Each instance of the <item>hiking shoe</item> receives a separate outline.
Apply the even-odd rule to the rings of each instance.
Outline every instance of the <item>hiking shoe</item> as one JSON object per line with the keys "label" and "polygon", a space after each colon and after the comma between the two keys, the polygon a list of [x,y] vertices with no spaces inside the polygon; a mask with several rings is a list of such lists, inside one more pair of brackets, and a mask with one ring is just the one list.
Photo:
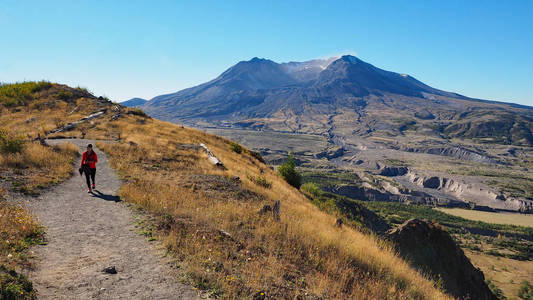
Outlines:
{"label": "hiking shoe", "polygon": [[90,187],[88,190],[88,193],[92,193],[92,189]]}
{"label": "hiking shoe", "polygon": [[92,189],[95,189],[95,184],[93,182],[92,187]]}

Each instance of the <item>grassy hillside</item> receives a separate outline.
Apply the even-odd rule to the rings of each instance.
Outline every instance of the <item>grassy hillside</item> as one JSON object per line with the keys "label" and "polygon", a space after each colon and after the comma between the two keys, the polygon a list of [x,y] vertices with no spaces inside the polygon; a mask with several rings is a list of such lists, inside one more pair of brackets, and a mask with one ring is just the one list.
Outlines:
{"label": "grassy hillside", "polygon": [[[0,299],[34,299],[35,295],[32,285],[20,272],[23,268],[31,268],[31,255],[29,251],[30,247],[36,244],[44,242],[44,230],[33,216],[20,205],[6,201],[19,193],[34,195],[39,194],[42,189],[67,179],[73,173],[73,161],[78,154],[77,147],[67,142],[53,147],[42,145],[37,141],[32,141],[37,134],[42,133],[49,128],[55,128],[55,123],[60,120],[61,112],[57,111],[57,107],[68,107],[64,104],[68,97],[74,97],[75,93],[66,93],[71,89],[66,87],[52,84],[48,82],[26,82],[28,83],[0,85],[0,147]],[[45,118],[39,118],[40,114]]]}
{"label": "grassy hillside", "polygon": [[[98,147],[108,153],[112,164],[125,181],[120,193],[120,197],[154,214],[153,222],[146,224],[143,234],[162,241],[183,271],[183,280],[222,298],[270,298],[391,299],[444,299],[449,298],[436,288],[434,283],[415,271],[394,253],[391,247],[374,236],[346,226],[341,229],[334,225],[337,218],[318,209],[298,190],[290,186],[245,148],[240,154],[233,151],[229,140],[195,130],[148,118],[138,111],[122,108],[122,115],[113,121],[114,105],[85,92],[52,83],[46,90],[29,89],[29,97],[3,98],[1,124],[14,135],[35,136],[59,126],[61,122],[71,122],[98,110],[107,109],[102,116],[66,132],[55,133],[51,136],[73,136],[116,141],[112,143],[97,143]],[[224,163],[225,169],[209,164],[205,151],[197,146],[202,142]],[[261,213],[265,205],[273,206],[275,201],[280,201],[281,205],[279,221],[271,212]],[[70,91],[73,96],[65,97],[60,95]]]}
{"label": "grassy hillside", "polygon": [[478,111],[470,111],[460,114],[453,124],[446,127],[443,132],[449,137],[457,137],[469,139],[473,139],[479,142],[507,144],[529,146],[533,146],[533,135],[532,131],[533,125],[533,118],[525,114],[522,115],[515,113],[504,111],[498,111],[495,109],[482,109]]}

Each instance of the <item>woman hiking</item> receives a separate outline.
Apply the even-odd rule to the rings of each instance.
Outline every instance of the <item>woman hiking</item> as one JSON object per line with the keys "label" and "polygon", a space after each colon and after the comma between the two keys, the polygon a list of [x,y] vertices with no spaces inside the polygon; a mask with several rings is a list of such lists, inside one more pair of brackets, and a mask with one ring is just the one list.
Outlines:
{"label": "woman hiking", "polygon": [[[88,193],[91,193],[94,188],[95,190],[95,184],[96,164],[98,161],[97,155],[93,150],[92,144],[89,144],[86,151],[82,154],[82,159],[80,167],[80,170],[85,173],[87,186],[88,186]],[[92,180],[92,188],[91,185],[91,178]]]}

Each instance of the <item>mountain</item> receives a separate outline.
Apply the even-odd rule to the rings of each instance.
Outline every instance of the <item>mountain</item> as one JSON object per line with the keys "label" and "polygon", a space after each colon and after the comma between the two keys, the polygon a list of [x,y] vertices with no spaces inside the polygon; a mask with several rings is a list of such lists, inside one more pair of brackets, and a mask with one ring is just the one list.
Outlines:
{"label": "mountain", "polygon": [[530,150],[533,145],[533,108],[519,105],[471,98],[429,86],[409,75],[383,70],[351,55],[341,57],[303,62],[276,63],[270,60],[256,58],[238,63],[210,82],[174,93],[155,97],[140,108],[156,118],[197,127],[202,127],[240,142],[261,152],[269,163],[279,164],[290,151],[294,153],[300,166],[314,172],[318,166],[332,170],[348,169],[355,173],[361,170],[379,175],[394,166],[409,167],[407,173],[390,177],[395,186],[373,187],[377,179],[362,175],[360,181],[328,186],[323,188],[355,198],[384,199],[394,201],[481,208],[527,212],[533,212],[533,201]]}
{"label": "mountain", "polygon": [[[23,288],[25,296],[32,293],[32,284],[26,280],[18,280],[18,271],[27,269],[30,245],[39,243],[44,230],[48,231],[47,246],[39,246],[34,256],[44,262],[48,254],[58,258],[69,256],[73,262],[86,258],[99,263],[100,270],[112,263],[121,275],[132,273],[130,261],[138,266],[140,259],[152,261],[150,252],[157,250],[128,246],[135,255],[118,251],[117,244],[98,238],[85,242],[98,251],[81,252],[65,247],[54,247],[55,243],[78,243],[79,236],[53,226],[44,227],[30,217],[36,214],[58,219],[53,210],[66,209],[63,205],[46,205],[53,199],[73,198],[65,193],[77,193],[63,184],[77,184],[71,180],[59,185],[58,181],[67,179],[74,175],[78,146],[92,142],[100,158],[98,175],[105,178],[102,193],[85,196],[86,201],[71,201],[93,213],[83,221],[91,227],[96,219],[106,222],[111,215],[113,226],[98,231],[114,230],[108,237],[121,235],[120,246],[139,244],[144,238],[164,242],[169,255],[178,258],[180,273],[162,272],[165,277],[152,277],[145,271],[136,280],[146,280],[151,286],[160,281],[171,283],[187,274],[187,279],[179,282],[196,286],[205,297],[245,299],[361,299],[407,299],[415,295],[422,299],[452,299],[401,258],[381,240],[363,229],[376,221],[376,215],[364,210],[365,216],[357,216],[364,228],[347,221],[341,229],[336,224],[337,213],[331,216],[262,162],[260,155],[241,146],[237,152],[232,141],[211,134],[147,117],[137,110],[117,105],[104,98],[98,98],[84,90],[47,82],[0,85],[0,195],[0,235],[3,241],[0,250],[0,299],[19,299]],[[71,275],[81,278],[76,264],[47,264],[33,285],[42,293],[40,282],[57,282]],[[131,215],[122,215],[129,208],[142,209],[147,218],[142,224],[142,236],[125,234],[130,228]],[[92,288],[65,280],[65,287],[54,289],[53,294],[88,294]],[[54,185],[53,193],[38,197],[40,201],[18,195],[16,191],[33,184],[36,191],[45,193],[45,186]],[[121,298],[130,289],[114,284],[105,291],[109,298]],[[81,231],[78,218],[65,218],[66,228]],[[5,206],[26,200],[31,208],[31,215],[21,214],[26,205],[13,205],[13,212]],[[14,243],[5,248],[3,236],[8,236]],[[12,201],[2,201],[6,193],[15,197]],[[101,253],[112,253],[113,261],[102,257]],[[47,270],[64,270],[62,277]],[[122,176],[121,180],[114,178],[111,168]],[[116,223],[126,221],[122,233]],[[93,268],[88,270],[95,276],[103,277]],[[355,206],[350,210],[357,214],[362,211]],[[129,280],[121,284],[138,287]],[[18,264],[17,270],[7,271],[4,267],[13,268]],[[215,154],[219,163],[214,165],[212,158]],[[147,296],[152,290],[140,290]],[[120,200],[114,192],[119,187]],[[130,203],[127,207],[114,201]]]}
{"label": "mountain", "polygon": [[145,104],[145,103],[149,101],[141,98],[133,98],[126,101],[121,102],[121,105],[128,107],[132,107],[141,106]]}
{"label": "mountain", "polygon": [[277,63],[270,60],[255,58],[237,63],[212,81],[174,93],[155,97],[141,106],[147,113],[160,119],[188,124],[193,126],[230,127],[328,135],[332,138],[343,138],[355,135],[364,136],[402,135],[406,128],[415,129],[425,135],[439,136],[444,139],[453,138],[466,138],[498,143],[533,146],[533,108],[500,102],[475,99],[431,87],[408,75],[383,70],[350,55],[346,55],[339,58],[301,62]]}

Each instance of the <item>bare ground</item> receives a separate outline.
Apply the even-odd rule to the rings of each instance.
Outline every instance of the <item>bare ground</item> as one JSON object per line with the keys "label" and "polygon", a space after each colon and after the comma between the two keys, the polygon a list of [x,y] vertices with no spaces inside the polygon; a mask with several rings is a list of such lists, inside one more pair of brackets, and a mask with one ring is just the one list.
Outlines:
{"label": "bare ground", "polygon": [[[36,269],[28,274],[34,285],[40,299],[195,299],[200,298],[193,288],[179,283],[175,271],[168,260],[149,242],[138,234],[134,224],[135,216],[131,209],[116,196],[121,182],[109,165],[106,154],[95,149],[98,155],[96,182],[96,192],[88,195],[84,177],[80,177],[77,172],[72,178],[37,197],[25,198],[24,203],[39,219],[46,228],[48,244],[44,246],[36,246],[33,250],[36,260]],[[101,271],[108,266],[115,266],[118,274],[112,275]],[[89,140],[68,140],[83,149]]]}

